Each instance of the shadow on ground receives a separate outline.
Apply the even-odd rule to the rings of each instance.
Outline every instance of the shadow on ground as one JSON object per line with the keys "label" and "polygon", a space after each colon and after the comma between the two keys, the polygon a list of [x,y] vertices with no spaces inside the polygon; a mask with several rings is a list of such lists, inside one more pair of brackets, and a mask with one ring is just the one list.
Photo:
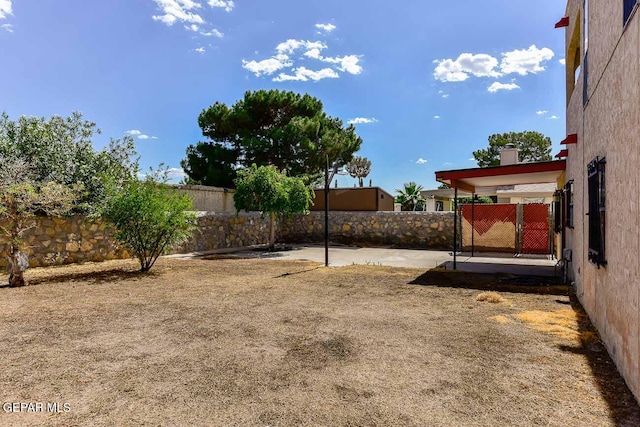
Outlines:
{"label": "shadow on ground", "polygon": [[480,290],[487,290],[500,292],[527,293],[549,295],[568,295],[568,286],[560,284],[560,278],[550,277],[528,276],[518,276],[506,274],[491,274],[475,273],[437,269],[431,269],[408,283],[413,285],[464,288]]}
{"label": "shadow on ground", "polygon": [[30,286],[44,284],[48,284],[68,282],[82,282],[91,285],[95,285],[109,283],[138,281],[143,278],[147,278],[157,274],[157,271],[142,272],[135,270],[112,269],[103,271],[93,272],[63,273],[56,274],[54,271],[51,275],[29,279],[28,284]]}
{"label": "shadow on ground", "polygon": [[588,361],[599,390],[609,407],[610,416],[617,426],[640,426],[640,407],[620,374],[602,342],[599,338],[597,331],[591,323],[587,314],[575,295],[570,293],[570,303],[573,309],[578,313],[579,325],[580,344],[576,346],[566,345],[558,345],[560,350],[585,356]]}

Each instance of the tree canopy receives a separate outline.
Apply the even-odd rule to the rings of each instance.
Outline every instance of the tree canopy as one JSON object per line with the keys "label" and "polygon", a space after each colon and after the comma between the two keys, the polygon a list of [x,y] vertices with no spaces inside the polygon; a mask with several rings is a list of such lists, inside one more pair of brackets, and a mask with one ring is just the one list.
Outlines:
{"label": "tree canopy", "polygon": [[350,176],[358,179],[359,185],[361,187],[363,187],[363,179],[369,175],[371,168],[371,161],[364,157],[354,156],[352,160],[346,165],[346,169]]}
{"label": "tree canopy", "polygon": [[301,178],[287,176],[284,172],[280,172],[273,166],[263,166],[257,167],[254,163],[251,167],[238,171],[236,182],[236,191],[234,195],[235,206],[237,210],[254,211],[262,212],[263,216],[268,213],[270,218],[270,232],[269,246],[272,250],[275,245],[275,218],[294,213],[309,213],[309,207],[312,202],[312,191]]}
{"label": "tree canopy", "polygon": [[513,144],[518,150],[519,162],[523,163],[547,161],[551,161],[551,139],[541,133],[533,131],[526,131],[522,132],[511,132],[500,134],[494,134],[488,137],[489,145],[486,149],[474,151],[473,155],[476,160],[479,167],[487,167],[500,165],[500,151],[508,144]]}
{"label": "tree canopy", "polygon": [[340,166],[348,163],[360,148],[363,139],[357,136],[353,124],[344,128],[342,120],[326,115],[320,100],[307,94],[303,95],[288,91],[270,90],[247,91],[243,98],[230,107],[219,101],[201,112],[198,122],[206,141],[188,147],[186,157],[181,164],[188,176],[187,182],[218,186],[231,186],[238,170],[252,165],[263,166],[271,165],[293,177],[315,178],[326,166],[328,155],[330,164],[340,158]]}
{"label": "tree canopy", "polygon": [[0,114],[0,155],[8,159],[20,160],[29,165],[30,175],[35,183],[44,183],[53,182],[68,186],[82,186],[83,193],[78,201],[80,208],[85,210],[104,201],[105,197],[105,177],[109,177],[117,181],[124,181],[133,178],[137,169],[133,139],[127,136],[121,139],[112,139],[107,147],[97,151],[92,144],[92,136],[100,133],[95,123],[84,120],[81,113],[75,111],[70,117],[53,116],[48,119],[22,116],[12,121],[6,113]]}
{"label": "tree canopy", "polygon": [[425,200],[424,196],[422,196],[421,192],[424,191],[424,187],[414,182],[404,183],[403,189],[396,189],[397,195],[395,199],[395,203],[401,203],[403,210],[408,210],[415,211],[424,204]]}
{"label": "tree canopy", "polygon": [[34,180],[34,169],[22,160],[8,157],[0,153],[0,231],[6,240],[3,253],[6,259],[10,286],[25,286],[24,271],[29,267],[29,255],[23,238],[25,232],[36,225],[35,217],[37,212],[49,215],[64,215],[71,209],[77,197],[77,190],[55,182],[39,183]]}

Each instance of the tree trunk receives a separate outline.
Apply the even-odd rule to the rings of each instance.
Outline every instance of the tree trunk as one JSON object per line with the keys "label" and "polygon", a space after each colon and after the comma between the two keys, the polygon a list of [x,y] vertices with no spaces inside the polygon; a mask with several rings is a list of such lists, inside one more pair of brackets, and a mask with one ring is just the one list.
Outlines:
{"label": "tree trunk", "polygon": [[27,283],[24,278],[24,272],[28,267],[28,255],[19,251],[17,247],[13,246],[10,250],[9,254],[6,258],[8,263],[7,267],[9,274],[9,286],[16,287],[23,286]]}
{"label": "tree trunk", "polygon": [[274,212],[269,212],[270,218],[270,228],[269,247],[269,251],[273,251],[275,247],[275,238],[276,220],[276,216]]}
{"label": "tree trunk", "polygon": [[359,186],[362,187],[363,187],[363,178],[361,177],[359,177]]}

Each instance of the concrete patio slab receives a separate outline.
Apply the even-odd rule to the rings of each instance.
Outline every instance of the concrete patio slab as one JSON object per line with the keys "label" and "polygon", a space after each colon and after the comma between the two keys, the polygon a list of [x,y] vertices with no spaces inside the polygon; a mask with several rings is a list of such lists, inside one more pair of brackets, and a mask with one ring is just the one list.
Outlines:
{"label": "concrete patio slab", "polygon": [[[332,244],[329,248],[329,266],[337,267],[355,264],[368,265],[378,265],[429,269],[438,267],[453,270],[452,252],[448,251],[408,249],[399,249],[387,247],[360,247]],[[560,269],[555,269],[556,261],[551,259],[547,256],[515,256],[507,254],[477,254],[473,258],[467,253],[460,253],[457,257],[457,269],[461,271],[481,273],[499,273],[534,276],[554,276],[560,274]],[[270,252],[266,251],[264,246],[237,248],[230,250],[220,250],[203,253],[185,254],[172,256],[190,258],[216,254],[245,258],[255,258],[279,260],[303,260],[324,263],[324,246],[317,244],[300,244],[298,245],[288,245],[288,250]]]}

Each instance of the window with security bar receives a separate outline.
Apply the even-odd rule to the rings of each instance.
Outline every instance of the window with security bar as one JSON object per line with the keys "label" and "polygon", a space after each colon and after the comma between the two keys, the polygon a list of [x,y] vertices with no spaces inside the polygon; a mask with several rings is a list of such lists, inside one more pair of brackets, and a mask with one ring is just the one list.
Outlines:
{"label": "window with security bar", "polygon": [[564,211],[563,207],[565,199],[564,191],[556,190],[554,194],[553,206],[554,220],[554,232],[558,233],[562,232],[564,224],[563,217]]}
{"label": "window with security bar", "polygon": [[606,203],[605,194],[605,171],[606,159],[597,157],[588,164],[588,204],[589,208],[588,217],[588,234],[589,240],[588,259],[599,267],[607,264],[605,256],[605,207]]}
{"label": "window with security bar", "polygon": [[574,228],[573,213],[574,209],[573,200],[573,194],[574,182],[575,181],[571,180],[566,183],[564,190],[564,208],[565,222],[565,226],[572,229]]}

